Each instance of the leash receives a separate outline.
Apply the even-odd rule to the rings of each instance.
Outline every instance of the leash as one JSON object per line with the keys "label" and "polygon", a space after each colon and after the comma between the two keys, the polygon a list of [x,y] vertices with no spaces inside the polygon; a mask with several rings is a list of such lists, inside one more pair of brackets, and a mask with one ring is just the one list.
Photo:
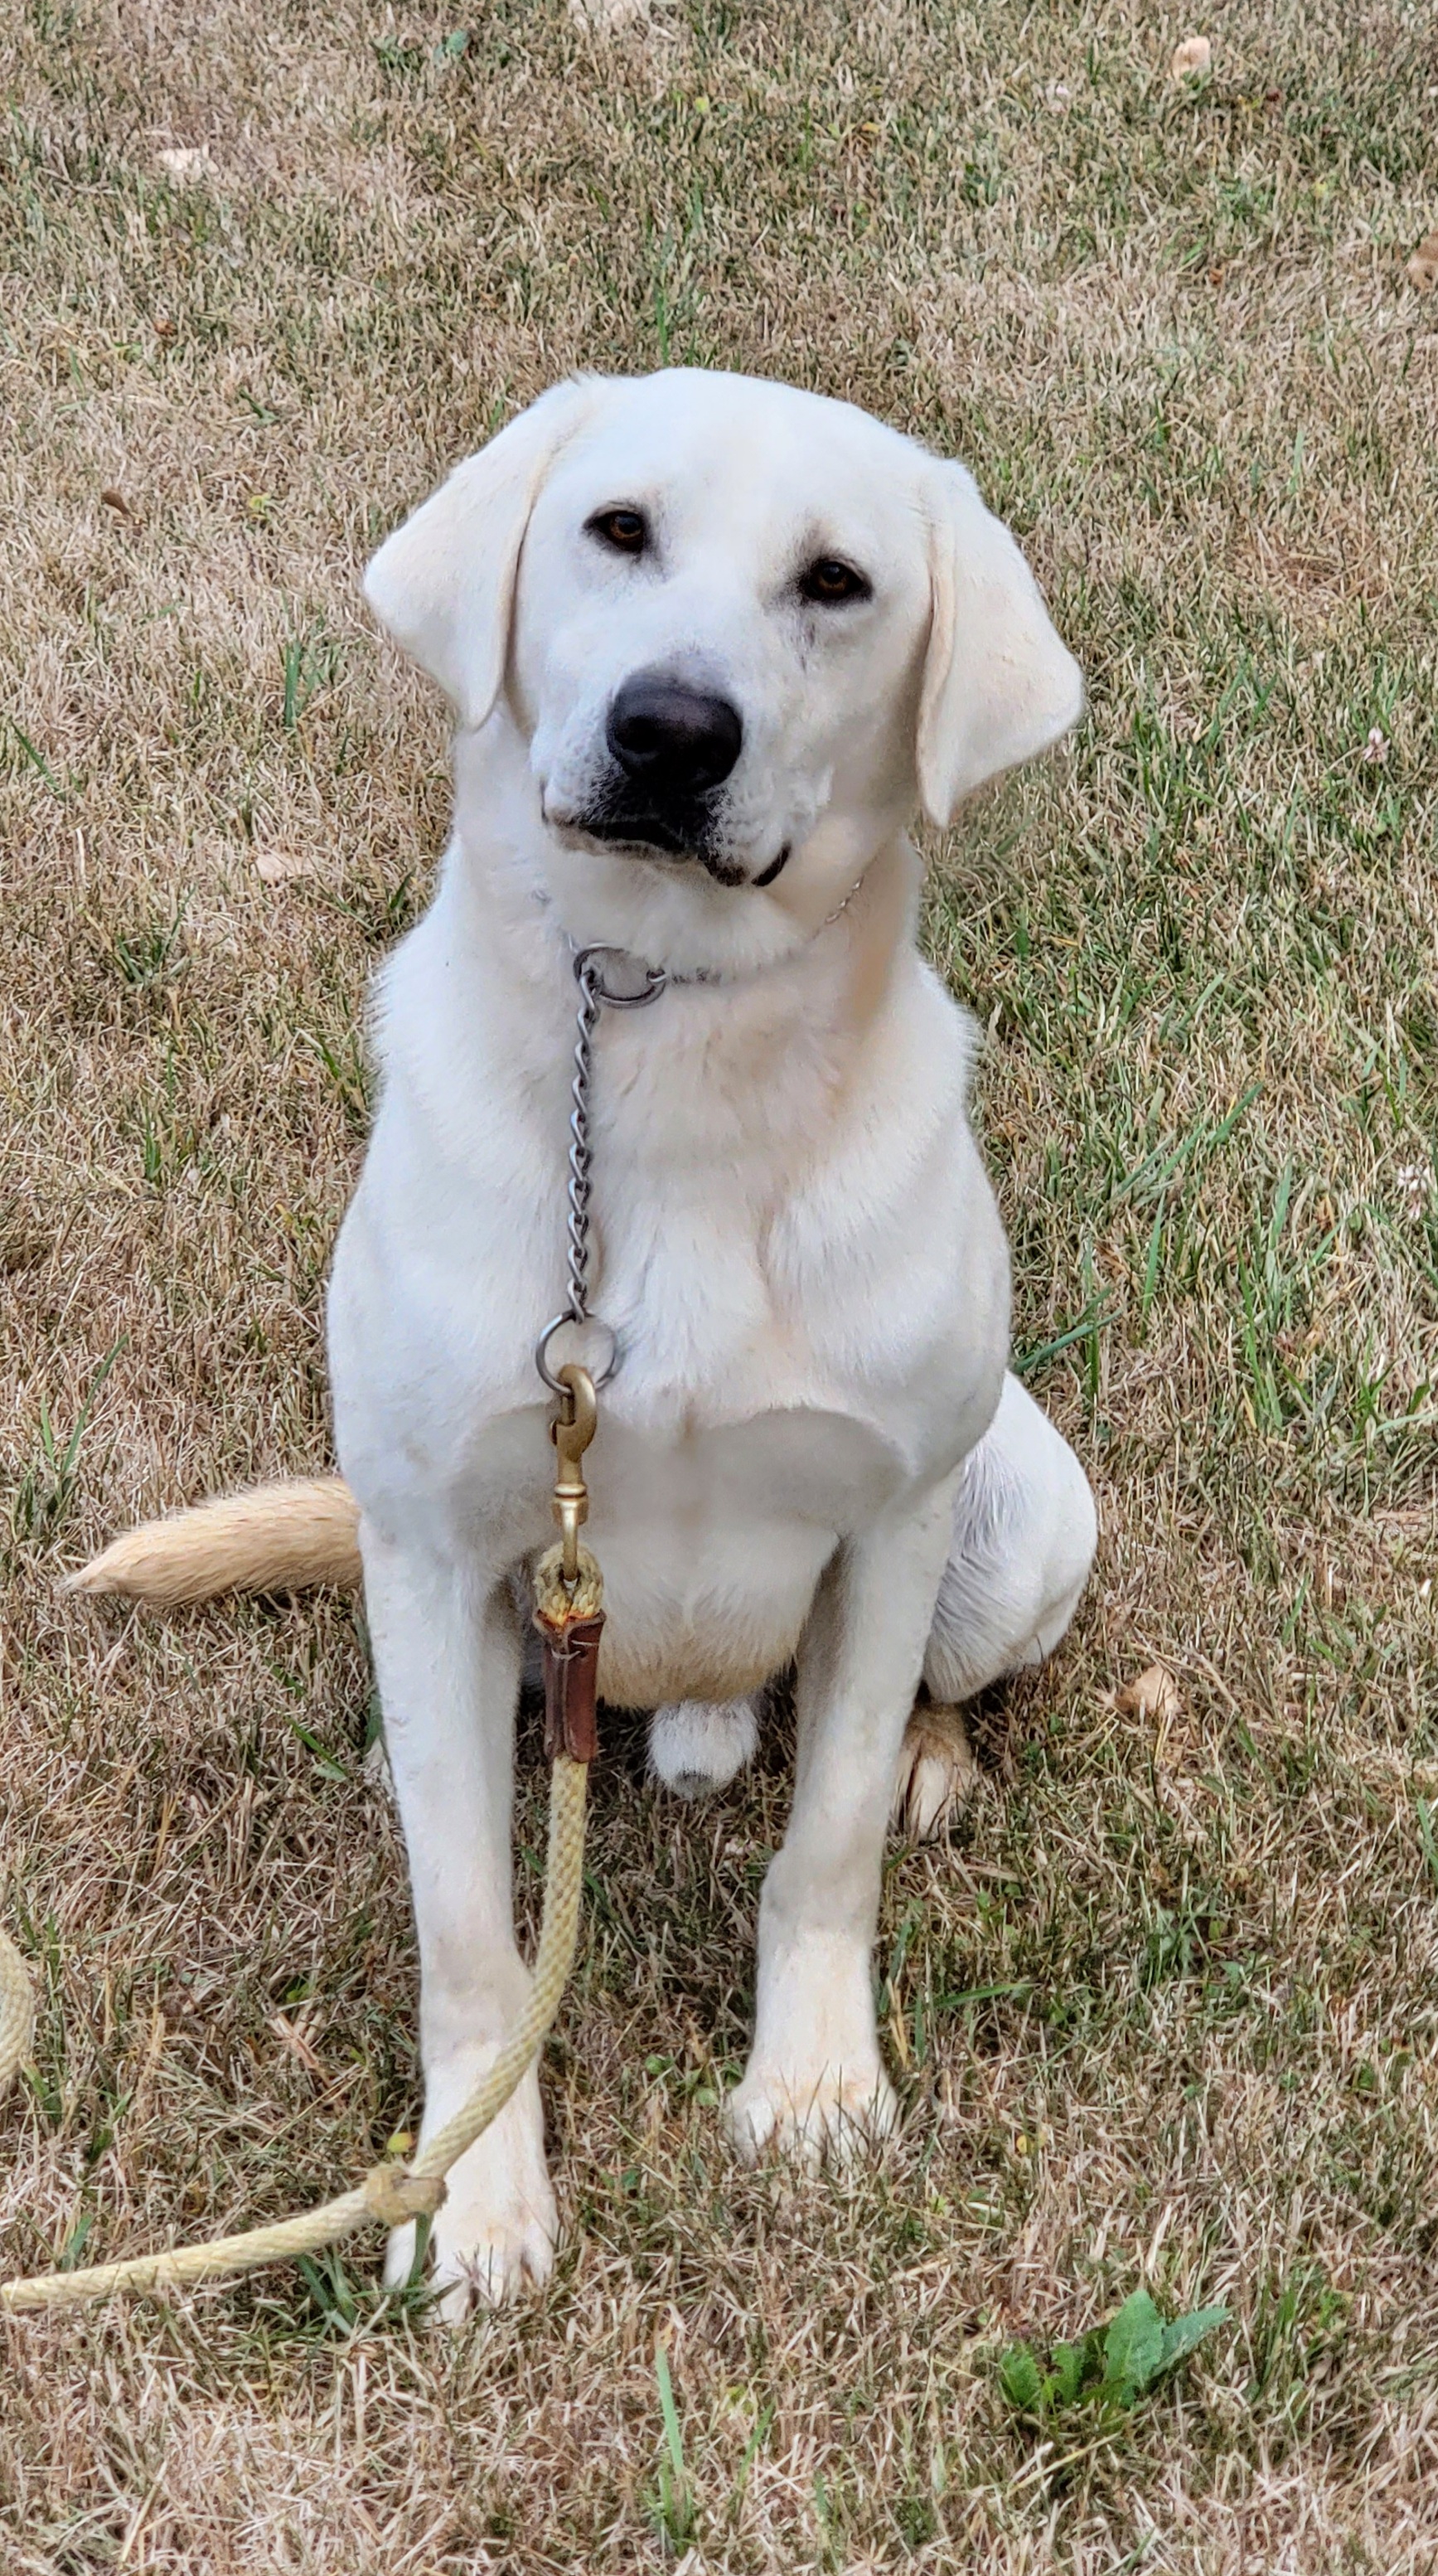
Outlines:
{"label": "leash", "polygon": [[[0,2283],[0,2309],[16,2314],[77,2305],[122,2291],[136,2293],[191,2287],[318,2251],[367,2226],[431,2219],[446,2198],[445,2174],[497,2117],[536,2058],[557,2012],[572,1966],[580,1916],[588,1764],[597,1757],[597,1663],[604,1618],[602,1576],[578,1534],[589,1509],[582,1460],[598,1425],[597,1393],[620,1365],[618,1337],[590,1313],[588,1302],[592,1173],[589,1115],[594,1035],[601,1008],[638,1008],[657,998],[671,979],[649,967],[643,988],[631,996],[613,992],[604,982],[602,960],[624,952],[595,945],[576,952],[573,968],[579,989],[568,1163],[568,1296],[535,1347],[537,1371],[559,1405],[549,1430],[558,1457],[552,1507],[561,1537],[541,1558],[535,1572],[535,1622],[541,1638],[545,1699],[545,1748],[552,1765],[544,1906],[530,1994],[516,2025],[466,2104],[409,2162],[380,2162],[354,2190],[315,2208],[250,2231],[127,2260]],[[34,2027],[33,1993],[27,1968],[13,1941],[0,1929],[0,2096],[29,2057]],[[597,1374],[575,1362],[551,1365],[554,1338],[567,1327],[596,1327],[608,1336],[608,1350]]]}

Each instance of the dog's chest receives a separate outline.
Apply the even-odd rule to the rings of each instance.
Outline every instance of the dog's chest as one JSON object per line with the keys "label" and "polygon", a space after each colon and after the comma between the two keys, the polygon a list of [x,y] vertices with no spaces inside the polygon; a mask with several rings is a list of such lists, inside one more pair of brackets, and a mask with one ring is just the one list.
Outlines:
{"label": "dog's chest", "polygon": [[[903,1489],[933,1482],[981,1435],[998,1392],[1006,1320],[1003,1239],[963,1116],[964,1043],[953,1014],[920,988],[902,1025],[917,1061],[841,1118],[820,1047],[796,1038],[780,1081],[765,1089],[753,1051],[659,1044],[661,1023],[608,1028],[594,1122],[590,1303],[618,1337],[622,1364],[602,1395],[599,1433],[588,1462],[592,1538],[605,1572],[609,1617],[601,1682],[609,1697],[643,1705],[675,1696],[732,1698],[788,1660],[835,1545],[864,1531]],[[536,1332],[562,1301],[566,1249],[562,1092],[524,1080],[519,1037],[509,1061],[488,1041],[470,1080],[412,1087],[396,1060],[358,1198],[341,1240],[331,1302],[331,1354],[341,1461],[365,1508],[397,1530],[439,1520],[446,1538],[505,1572],[548,1543],[553,1456],[533,1356]]]}
{"label": "dog's chest", "polygon": [[849,1416],[797,1408],[757,1414],[726,1426],[674,1430],[665,1438],[610,1416],[590,1455],[591,1517],[587,1534],[604,1568],[608,1621],[601,1661],[602,1688],[616,1702],[650,1706],[681,1697],[722,1701],[749,1691],[792,1657],[822,1570],[840,1539],[868,1523],[904,1480],[904,1466],[890,1443]]}

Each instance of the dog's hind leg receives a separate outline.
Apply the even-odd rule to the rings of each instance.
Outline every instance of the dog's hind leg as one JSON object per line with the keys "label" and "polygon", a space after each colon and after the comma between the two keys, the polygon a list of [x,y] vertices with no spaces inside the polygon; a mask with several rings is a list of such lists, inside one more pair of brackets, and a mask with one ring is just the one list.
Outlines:
{"label": "dog's hind leg", "polygon": [[930,1839],[945,1829],[969,1796],[977,1776],[959,1704],[1009,1673],[1044,1661],[1066,1633],[1087,1579],[1096,1545],[1097,1523],[1092,1494],[1076,1455],[1012,1374],[1006,1376],[995,1420],[963,1467],[954,1503],[953,1542],[943,1577],[925,1659],[924,1678],[931,1699],[916,1708],[904,1738],[894,1796],[894,1822],[917,1839]]}
{"label": "dog's hind leg", "polygon": [[1097,1541],[1097,1519],[1091,1490],[1076,1455],[1011,1373],[1005,1377],[998,1410],[984,1438],[963,1465],[954,1504],[953,1541],[941,1585],[925,1661],[924,1679],[936,1703],[961,1703],[1007,1673],[1042,1662],[1066,1633],[1089,1573]]}
{"label": "dog's hind leg", "polygon": [[649,1767],[651,1775],[673,1793],[691,1800],[725,1788],[754,1754],[759,1739],[756,1700],[748,1697],[725,1704],[689,1701],[660,1708],[650,1720]]}
{"label": "dog's hind leg", "polygon": [[916,1842],[938,1840],[958,1818],[977,1784],[979,1774],[960,1707],[923,1699],[914,1709],[904,1734],[892,1803],[891,1820],[895,1830]]}

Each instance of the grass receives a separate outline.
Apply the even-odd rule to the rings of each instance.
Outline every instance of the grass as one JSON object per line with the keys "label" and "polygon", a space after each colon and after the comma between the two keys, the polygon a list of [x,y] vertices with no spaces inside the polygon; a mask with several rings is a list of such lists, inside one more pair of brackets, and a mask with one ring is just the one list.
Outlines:
{"label": "grass", "polygon": [[[732,363],[849,395],[966,457],[1025,540],[1092,685],[1091,718],[1068,753],[989,800],[934,857],[926,937],[987,1030],[980,1113],[1016,1251],[1018,1350],[1096,1478],[1106,1532],[1097,1580],[1062,1660],[981,1713],[984,1793],[951,1846],[892,1853],[876,1975],[906,2126],[883,2163],[808,2187],[729,2164],[713,2109],[745,2046],[755,1891],[784,1814],[785,1747],[697,1820],[636,1789],[638,1747],[618,1740],[597,1785],[586,1945],[546,2078],[567,2244],[547,2295],[446,2342],[360,2251],[173,2307],[6,2328],[0,2503],[6,2576],[156,2571],[938,2570],[1417,2571],[1438,2565],[1435,2220],[1438,1196],[1435,1192],[1435,305],[1404,283],[1405,256],[1434,220],[1427,13],[1226,0],[1208,82],[1166,79],[1181,22],[1118,0],[1029,11],[1003,0],[826,0],[794,10],[683,0],[607,35],[553,0],[491,0],[482,13],[285,4],[151,12],[12,0],[4,16],[0,830],[5,902],[0,1253],[6,1273],[3,1901],[44,1991],[34,2088],[0,2108],[4,2264],[101,2258],[327,2194],[416,2116],[413,1949],[397,1834],[362,1765],[370,1691],[356,1610],[332,1601],[126,1621],[58,1599],[56,1573],[137,1511],[327,1456],[320,1293],[365,1122],[364,977],[423,898],[447,803],[441,713],[370,630],[355,569],[438,473],[565,367]],[[1131,2408],[1073,2412],[1057,2438],[1006,2400],[1002,2354],[1081,2346],[1142,2287],[1164,2318],[1222,2305],[1232,2320]],[[1180,1713],[1158,1730],[1110,1694],[1156,1658],[1177,1676]],[[524,1903],[536,1902],[543,1785],[531,1736],[519,1815]]]}

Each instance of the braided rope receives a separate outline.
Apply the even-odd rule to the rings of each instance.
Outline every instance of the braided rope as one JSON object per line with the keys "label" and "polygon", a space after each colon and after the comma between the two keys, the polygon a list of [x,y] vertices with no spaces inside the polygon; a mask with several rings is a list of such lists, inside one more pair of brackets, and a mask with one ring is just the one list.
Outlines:
{"label": "braided rope", "polygon": [[[587,1766],[560,1753],[552,1769],[545,1901],[531,1989],[524,2011],[468,2102],[407,2165],[376,2165],[357,2188],[313,2210],[229,2237],[109,2264],[0,2283],[0,2310],[18,2313],[69,2306],[125,2291],[137,2293],[201,2284],[313,2252],[370,2223],[392,2226],[435,2211],[445,2197],[444,2175],[498,2115],[539,2053],[567,1983],[577,1939],[582,1889]],[[33,2025],[33,1994],[24,1961],[9,1938],[0,1931],[0,2095],[28,2056]]]}
{"label": "braided rope", "polygon": [[34,2007],[30,1977],[22,1956],[7,1934],[0,1928],[0,2096],[5,2091],[28,2056],[33,2035]]}

